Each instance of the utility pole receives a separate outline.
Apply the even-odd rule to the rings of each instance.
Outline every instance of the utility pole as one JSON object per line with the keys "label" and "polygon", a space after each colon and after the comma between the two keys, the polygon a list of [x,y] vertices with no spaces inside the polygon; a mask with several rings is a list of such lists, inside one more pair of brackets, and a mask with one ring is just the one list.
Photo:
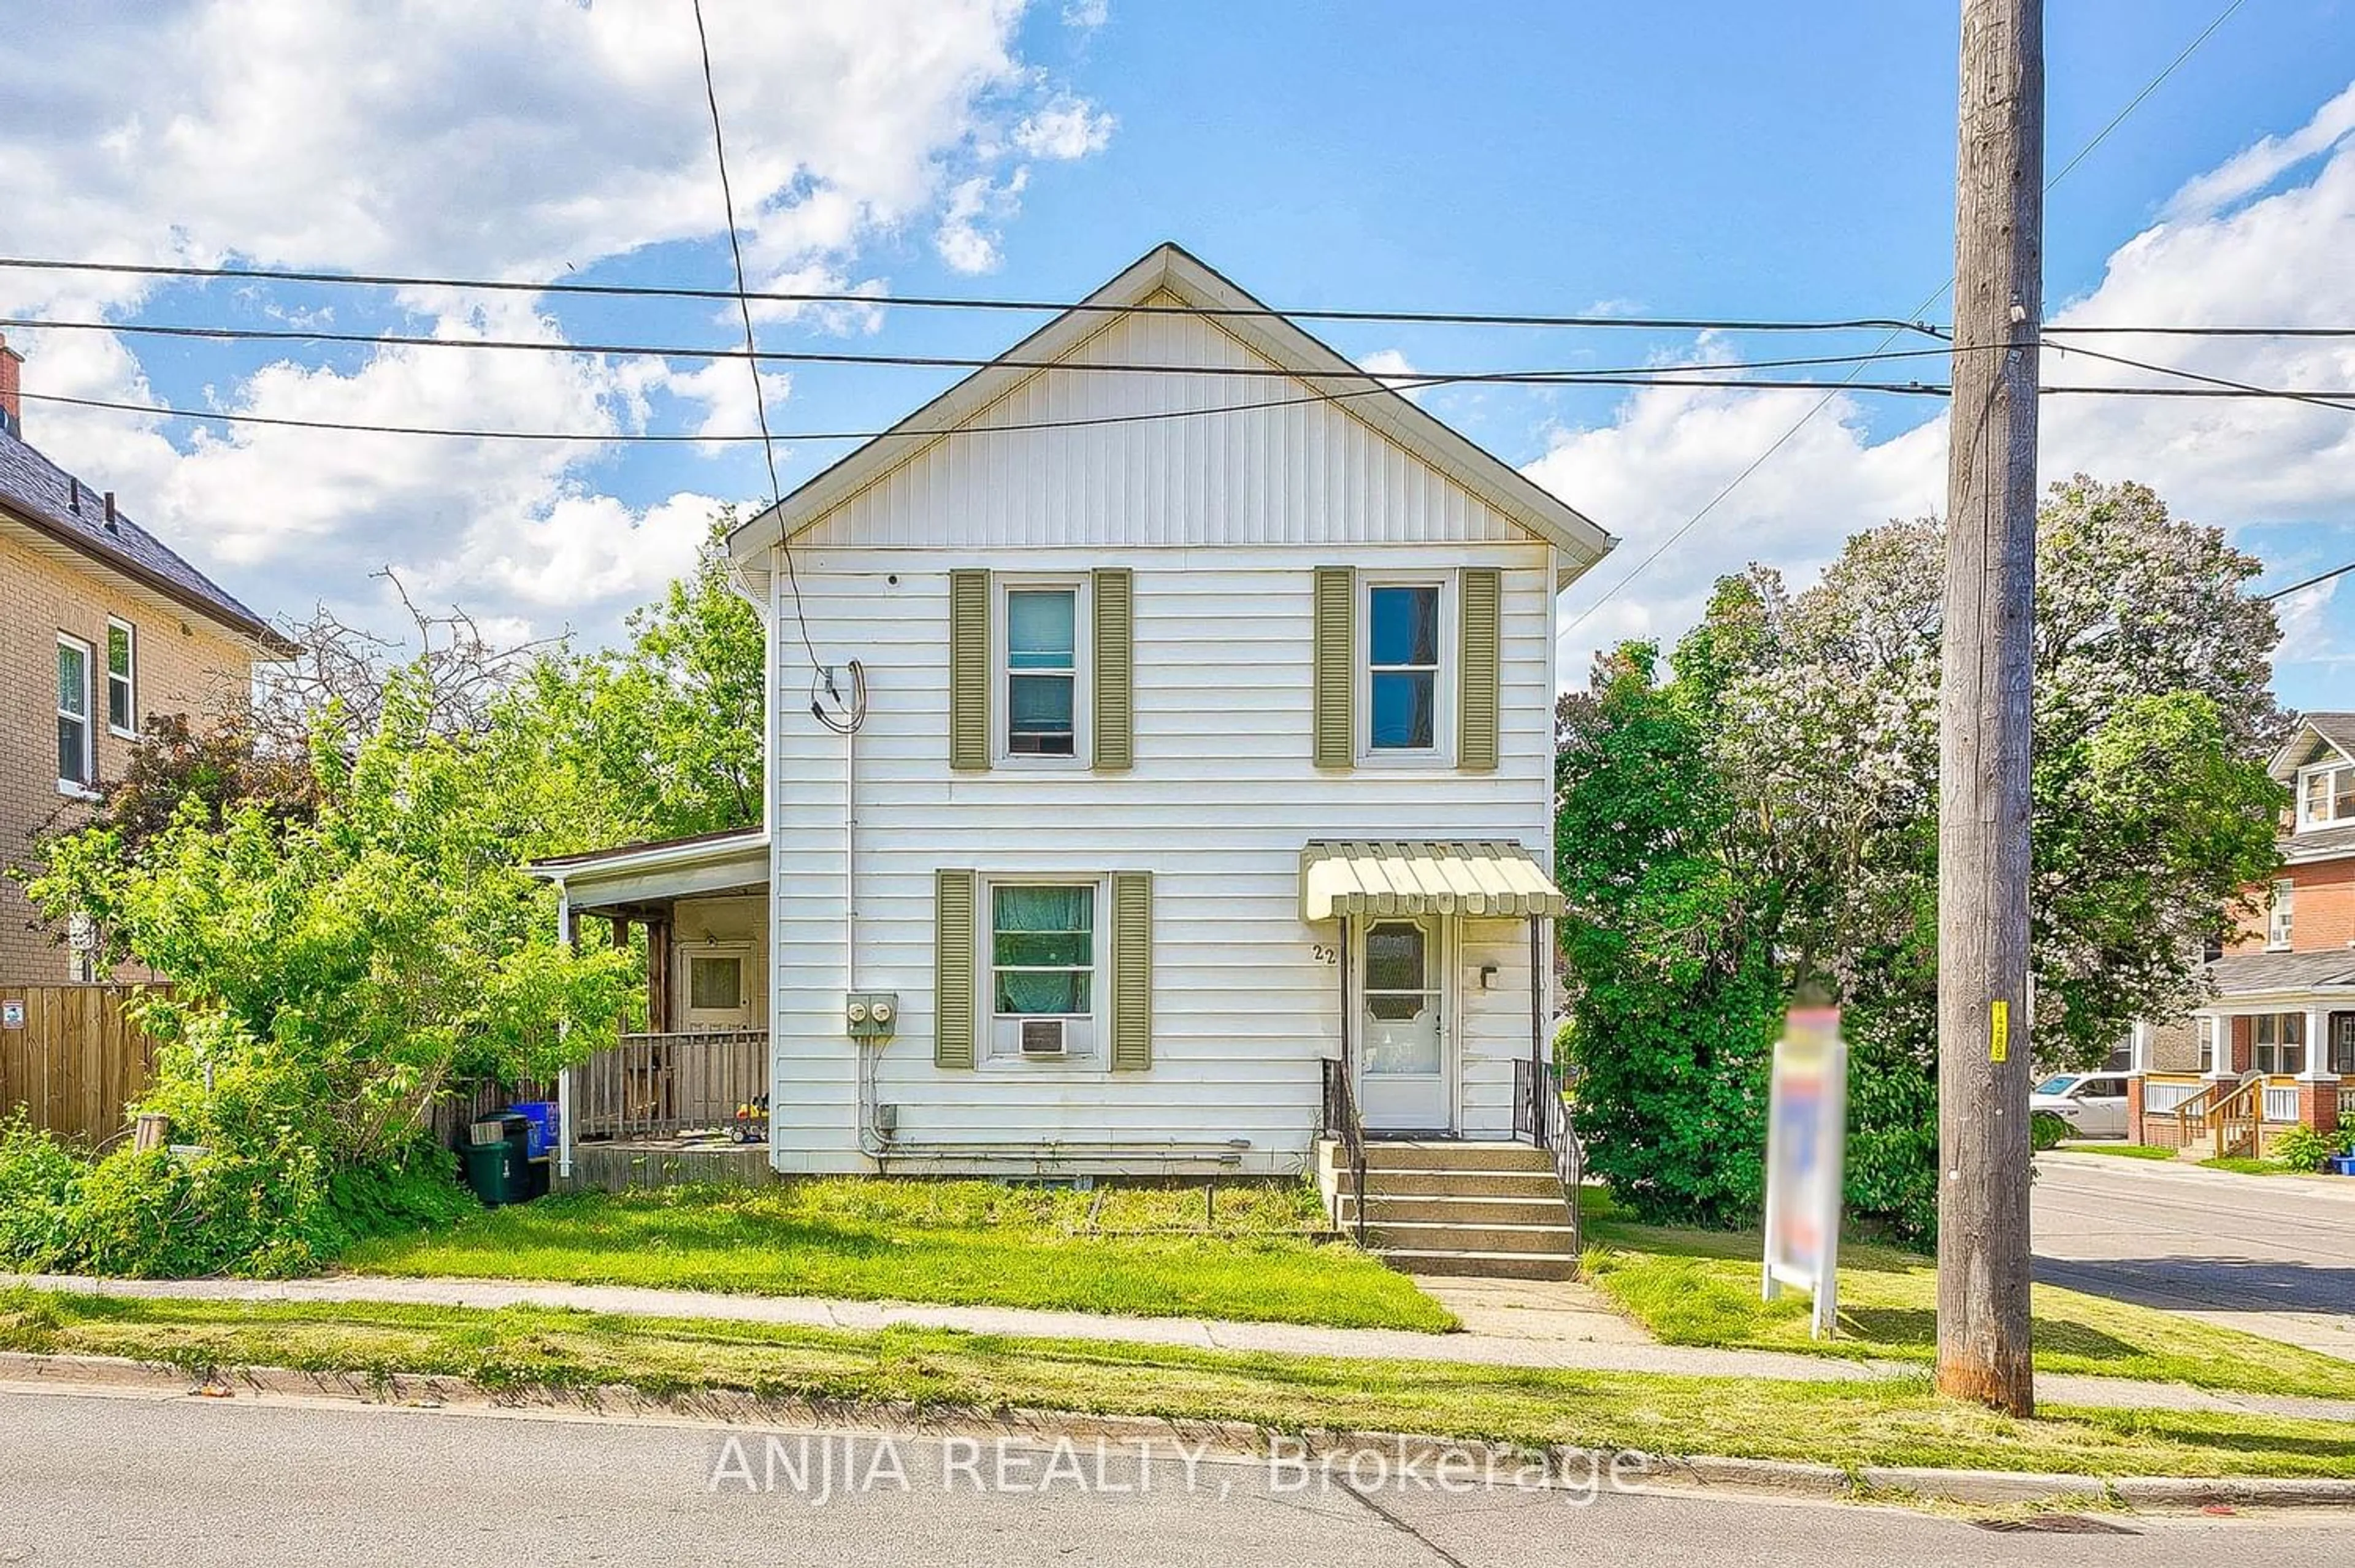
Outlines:
{"label": "utility pole", "polygon": [[1962,0],[1956,258],[1942,688],[1939,836],[1939,1216],[1936,1387],[2019,1415],[2031,1414],[2028,975],[2032,648],[2043,165],[2042,0]]}

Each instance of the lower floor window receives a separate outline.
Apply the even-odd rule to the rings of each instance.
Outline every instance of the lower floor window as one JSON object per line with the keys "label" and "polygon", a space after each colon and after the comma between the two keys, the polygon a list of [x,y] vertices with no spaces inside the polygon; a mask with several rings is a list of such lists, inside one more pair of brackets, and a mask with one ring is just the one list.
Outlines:
{"label": "lower floor window", "polygon": [[2342,1076],[2355,1076],[2355,1013],[2334,1014],[2331,1020],[2329,1071]]}
{"label": "lower floor window", "polygon": [[2268,1074],[2295,1074],[2304,1070],[2303,1013],[2258,1014],[2251,1019],[2254,1066],[2257,1072]]}
{"label": "lower floor window", "polygon": [[1089,883],[1000,883],[990,889],[989,965],[993,1011],[989,1055],[1003,1059],[1060,1060],[1093,1058],[1097,959],[1096,884]]}

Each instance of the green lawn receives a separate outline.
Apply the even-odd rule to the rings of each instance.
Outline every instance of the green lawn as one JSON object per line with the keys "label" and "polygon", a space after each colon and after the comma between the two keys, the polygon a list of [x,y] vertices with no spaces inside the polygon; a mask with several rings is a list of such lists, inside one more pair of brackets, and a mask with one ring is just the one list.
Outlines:
{"label": "green lawn", "polygon": [[2066,1142],[2061,1146],[2062,1152],[2104,1155],[2147,1160],[2175,1160],[2178,1157],[2178,1150],[2160,1147],[2103,1141]]}
{"label": "green lawn", "polygon": [[[1669,1344],[1768,1349],[1928,1363],[1934,1359],[1935,1275],[1931,1259],[1891,1247],[1843,1243],[1838,1280],[1838,1336],[1828,1341],[1810,1340],[1806,1298],[1790,1293],[1772,1304],[1760,1299],[1760,1237],[1755,1233],[1677,1230],[1636,1224],[1614,1212],[1608,1197],[1590,1192],[1584,1203],[1587,1276],[1628,1313]],[[2218,1389],[2344,1398],[2355,1396],[2355,1364],[2172,1314],[2039,1284],[2030,1287],[2035,1364],[2040,1370],[2177,1381]]]}
{"label": "green lawn", "polygon": [[716,1389],[822,1403],[914,1404],[930,1415],[1027,1409],[1250,1422],[1284,1432],[1316,1427],[1830,1463],[1980,1467],[2109,1476],[2355,1476],[2355,1445],[2338,1424],[2253,1415],[2051,1408],[2024,1422],[1933,1396],[1923,1379],[1798,1383],[1220,1352],[1168,1347],[992,1338],[903,1328],[871,1333],[513,1308],[491,1312],[375,1304],[202,1302],[56,1295],[19,1289],[0,1294],[0,1349],[123,1356],[208,1373],[264,1365],[375,1377],[403,1371],[465,1378],[486,1389],[575,1391],[618,1383],[673,1400]]}
{"label": "green lawn", "polygon": [[486,1212],[446,1230],[361,1243],[340,1261],[357,1272],[389,1275],[496,1277],[743,1292],[1438,1330],[1457,1327],[1453,1315],[1368,1254],[1345,1243],[1316,1239],[1326,1222],[1312,1189],[1302,1183],[1235,1183],[1214,1190],[1120,1189],[1092,1194],[975,1181],[885,1181],[851,1178],[804,1179],[756,1187],[653,1189],[620,1195],[578,1194]]}
{"label": "green lawn", "polygon": [[2238,1156],[2227,1156],[2203,1159],[2198,1162],[2201,1167],[2242,1175],[2296,1175],[2286,1163],[2275,1159]]}

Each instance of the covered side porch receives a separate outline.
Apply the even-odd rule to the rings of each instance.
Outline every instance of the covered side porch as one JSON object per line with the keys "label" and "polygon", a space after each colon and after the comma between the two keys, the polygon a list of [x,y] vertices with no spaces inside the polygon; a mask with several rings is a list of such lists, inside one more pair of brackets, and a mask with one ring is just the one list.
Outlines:
{"label": "covered side porch", "polygon": [[2327,1135],[2355,1120],[2355,952],[2234,954],[2211,963],[2211,997],[2190,1015],[2198,1051],[2195,1064],[2164,1071],[2153,1058],[2148,1031],[2137,1029],[2128,1087],[2128,1136],[2132,1141],[2175,1149],[2190,1157],[2267,1156],[2282,1135],[2300,1125]]}
{"label": "covered side porch", "polygon": [[532,870],[556,886],[563,936],[575,943],[591,923],[606,928],[616,948],[644,948],[645,1028],[625,1028],[617,1043],[567,1072],[559,1084],[559,1128],[553,1184],[609,1189],[692,1182],[765,1181],[771,1174],[769,1125],[770,1038],[767,1025],[769,846],[765,831],[754,827],[535,861]]}
{"label": "covered side porch", "polygon": [[1567,1277],[1579,1249],[1574,1194],[1582,1163],[1563,1083],[1551,1050],[1554,1017],[1550,923],[1564,912],[1565,900],[1540,863],[1518,844],[1503,841],[1316,841],[1304,848],[1301,866],[1302,918],[1332,937],[1323,947],[1336,967],[1338,1054],[1323,1060],[1317,1173],[1335,1224],[1425,1272]]}

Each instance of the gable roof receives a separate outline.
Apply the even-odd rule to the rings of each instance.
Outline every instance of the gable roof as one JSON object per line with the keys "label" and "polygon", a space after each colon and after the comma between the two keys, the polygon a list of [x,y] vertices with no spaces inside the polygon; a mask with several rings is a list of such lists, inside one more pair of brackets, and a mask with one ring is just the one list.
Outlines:
{"label": "gable roof", "polygon": [[291,656],[296,645],[252,611],[117,509],[110,527],[101,493],[78,480],[13,434],[0,432],[0,510],[52,541],[120,574],[236,634],[273,657]]}
{"label": "gable roof", "polygon": [[2355,712],[2322,711],[2302,714],[2299,724],[2269,763],[2268,773],[2279,782],[2293,783],[2298,769],[2316,760],[2323,747],[2337,752],[2342,760],[2355,761]]}
{"label": "gable roof", "polygon": [[1043,373],[1032,362],[1064,357],[1127,308],[1164,291],[1208,314],[1216,327],[1275,365],[1296,370],[1302,382],[1315,390],[1354,394],[1333,404],[1400,445],[1528,532],[1561,551],[1563,585],[1602,559],[1618,541],[1592,520],[1252,296],[1174,243],[1164,243],[1017,345],[811,479],[730,534],[730,555],[741,563],[794,535],[976,416],[1026,380]]}

